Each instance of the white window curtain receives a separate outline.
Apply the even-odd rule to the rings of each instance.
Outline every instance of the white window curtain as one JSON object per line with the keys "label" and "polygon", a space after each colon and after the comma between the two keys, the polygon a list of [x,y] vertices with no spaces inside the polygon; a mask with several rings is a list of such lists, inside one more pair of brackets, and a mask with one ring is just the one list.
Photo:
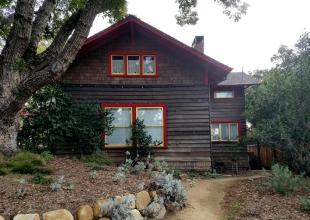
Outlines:
{"label": "white window curtain", "polygon": [[234,92],[232,91],[216,91],[214,94],[214,98],[233,98],[234,96]]}
{"label": "white window curtain", "polygon": [[138,56],[128,56],[128,74],[135,75],[141,74],[140,73],[140,57]]}
{"label": "white window curtain", "polygon": [[114,128],[112,134],[108,136],[106,142],[107,146],[114,146],[112,145],[119,146],[125,146],[126,144],[126,140],[129,140],[131,137],[131,132],[132,134],[131,128],[132,120],[131,122],[132,113],[132,109],[130,108],[110,108],[114,118],[112,125]]}
{"label": "white window curtain", "polygon": [[112,74],[124,74],[124,56],[112,56]]}
{"label": "white window curtain", "polygon": [[163,108],[155,108],[152,107],[148,108],[137,108],[137,117],[141,120],[143,120],[146,127],[146,132],[147,130],[148,134],[152,136],[152,140],[155,141],[162,143],[163,143]]}
{"label": "white window curtain", "polygon": [[234,141],[238,139],[238,124],[236,123],[212,123],[211,126],[211,137],[212,141]]}
{"label": "white window curtain", "polygon": [[143,56],[143,73],[146,75],[151,75],[155,74],[155,56]]}

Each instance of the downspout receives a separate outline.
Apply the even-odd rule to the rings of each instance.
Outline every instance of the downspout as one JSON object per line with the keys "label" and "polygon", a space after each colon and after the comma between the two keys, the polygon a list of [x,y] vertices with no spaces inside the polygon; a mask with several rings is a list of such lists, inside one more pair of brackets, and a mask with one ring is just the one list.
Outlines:
{"label": "downspout", "polygon": [[208,86],[208,90],[209,98],[208,96],[209,102],[209,134],[210,138],[209,136],[210,142],[210,150],[211,166],[211,170],[213,174],[214,171],[213,155],[212,150],[212,142],[211,137],[212,139],[211,130],[211,107],[212,109],[211,102],[211,84],[209,81]]}

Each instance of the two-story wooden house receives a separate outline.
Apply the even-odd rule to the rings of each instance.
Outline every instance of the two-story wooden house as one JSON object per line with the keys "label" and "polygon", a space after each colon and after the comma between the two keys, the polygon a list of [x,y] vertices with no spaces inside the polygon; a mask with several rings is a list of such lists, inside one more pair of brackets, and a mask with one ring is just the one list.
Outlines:
{"label": "two-story wooden house", "polygon": [[62,78],[63,89],[79,101],[95,101],[104,108],[109,108],[114,114],[114,129],[113,134],[107,137],[105,149],[112,159],[116,162],[122,162],[127,146],[126,141],[131,135],[130,127],[137,117],[144,120],[148,133],[152,135],[153,139],[163,143],[156,151],[156,157],[167,162],[177,168],[203,170],[210,169],[212,165],[219,166],[229,169],[233,160],[237,160],[239,168],[248,168],[248,158],[245,147],[238,146],[238,138],[245,134],[246,128],[244,114],[244,89],[246,85],[255,84],[254,80],[244,73],[230,73],[232,69],[203,53],[203,36],[196,37],[191,48],[133,16],[128,17],[91,37],[86,41],[74,62]]}

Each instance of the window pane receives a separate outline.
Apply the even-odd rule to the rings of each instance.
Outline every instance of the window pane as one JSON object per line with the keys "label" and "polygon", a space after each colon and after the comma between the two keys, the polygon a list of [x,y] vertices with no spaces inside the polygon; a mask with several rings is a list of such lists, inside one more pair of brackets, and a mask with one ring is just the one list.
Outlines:
{"label": "window pane", "polygon": [[146,132],[147,130],[148,134],[152,136],[152,141],[155,141],[163,143],[163,128],[161,127],[148,127],[147,129],[146,127]]}
{"label": "window pane", "polygon": [[163,112],[162,108],[137,108],[137,115],[139,119],[143,120],[145,125],[148,126],[162,126],[163,124]]}
{"label": "window pane", "polygon": [[238,127],[236,123],[232,124],[230,124],[230,140],[236,140],[238,137]]}
{"label": "window pane", "polygon": [[129,140],[131,136],[131,129],[130,127],[126,128],[119,128],[115,127],[113,130],[113,133],[109,136],[107,138],[107,144],[109,145],[113,144],[117,145],[117,144],[121,145],[125,145],[127,139]]}
{"label": "window pane", "polygon": [[128,74],[129,74],[133,75],[140,74],[140,57],[138,56],[128,56]]}
{"label": "window pane", "polygon": [[233,91],[217,91],[214,93],[214,97],[217,98],[233,98],[234,96],[234,95]]}
{"label": "window pane", "polygon": [[115,74],[123,74],[124,72],[124,56],[112,56],[112,73]]}
{"label": "window pane", "polygon": [[114,119],[112,123],[113,126],[120,126],[127,127],[131,126],[131,108],[112,108],[111,111],[112,114]]}
{"label": "window pane", "polygon": [[211,139],[214,140],[219,140],[219,124],[211,124],[211,135],[212,135]]}
{"label": "window pane", "polygon": [[143,73],[146,75],[151,75],[155,74],[155,56],[143,56],[143,65],[144,65],[143,69]]}
{"label": "window pane", "polygon": [[229,138],[229,134],[228,125],[230,124],[221,124],[221,140],[228,140]]}

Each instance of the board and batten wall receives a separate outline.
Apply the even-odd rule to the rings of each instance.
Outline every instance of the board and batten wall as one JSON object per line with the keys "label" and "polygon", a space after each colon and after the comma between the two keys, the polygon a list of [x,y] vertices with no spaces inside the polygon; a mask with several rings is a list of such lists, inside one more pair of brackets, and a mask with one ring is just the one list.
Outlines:
{"label": "board and batten wall", "polygon": [[[181,169],[187,169],[206,170],[210,169],[211,164],[210,153],[210,129],[209,106],[209,93],[208,86],[203,84],[205,77],[204,70],[191,59],[184,59],[158,43],[154,42],[141,34],[136,33],[134,44],[128,35],[124,34],[108,44],[99,47],[85,55],[77,58],[62,78],[62,86],[64,91],[72,95],[76,100],[81,101],[94,102],[99,104],[104,103],[166,103],[167,149],[158,149],[155,155],[157,159],[165,160],[172,166]],[[108,54],[113,51],[154,51],[157,53],[158,71],[158,78],[134,78],[108,77]],[[105,150],[116,163],[124,161],[126,148],[110,148]]]}
{"label": "board and batten wall", "polygon": [[[231,86],[219,87],[213,86],[211,90],[211,99],[210,112],[212,121],[239,121],[239,136],[243,137],[246,133],[246,122],[244,113],[245,109],[245,103],[244,86]],[[249,168],[249,162],[247,150],[247,146],[241,146],[237,143],[233,142],[217,141],[213,141],[211,145],[212,162],[215,167],[222,167],[223,165],[224,170],[228,170],[235,169],[237,163],[239,169],[245,170]],[[234,91],[234,98],[230,98],[214,99],[214,91],[226,91],[230,90]]]}

